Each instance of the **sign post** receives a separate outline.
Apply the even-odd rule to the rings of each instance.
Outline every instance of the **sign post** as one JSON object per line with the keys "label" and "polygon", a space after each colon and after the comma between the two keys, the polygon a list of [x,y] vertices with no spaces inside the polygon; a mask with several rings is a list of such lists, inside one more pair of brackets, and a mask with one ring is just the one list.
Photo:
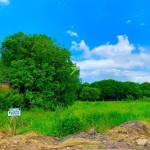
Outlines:
{"label": "sign post", "polygon": [[16,135],[16,117],[13,117],[14,121],[14,130],[13,135],[17,136]]}
{"label": "sign post", "polygon": [[13,135],[17,136],[16,135],[16,117],[21,115],[21,111],[20,108],[10,108],[8,111],[8,115],[9,117],[13,117],[14,124],[14,128]]}

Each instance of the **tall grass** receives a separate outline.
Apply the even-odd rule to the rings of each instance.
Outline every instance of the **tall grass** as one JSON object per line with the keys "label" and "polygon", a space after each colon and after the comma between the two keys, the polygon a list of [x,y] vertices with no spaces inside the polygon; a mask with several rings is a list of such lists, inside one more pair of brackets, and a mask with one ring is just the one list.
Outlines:
{"label": "tall grass", "polygon": [[[22,111],[20,117],[17,117],[17,130],[18,134],[20,134],[28,132],[36,132],[44,135],[59,136],[65,136],[66,134],[73,133],[77,133],[83,131],[87,132],[86,131],[90,130],[90,128],[94,127],[96,131],[101,133],[102,134],[106,132],[108,130],[127,121],[133,120],[137,120],[146,121],[150,123],[150,103],[148,102],[143,102],[138,101],[134,102],[77,102],[73,105],[67,108],[59,108],[54,112],[49,111],[45,111],[41,109],[35,109],[28,111]],[[4,112],[0,113],[0,129],[12,129],[13,127],[13,120],[7,116],[7,112]]]}

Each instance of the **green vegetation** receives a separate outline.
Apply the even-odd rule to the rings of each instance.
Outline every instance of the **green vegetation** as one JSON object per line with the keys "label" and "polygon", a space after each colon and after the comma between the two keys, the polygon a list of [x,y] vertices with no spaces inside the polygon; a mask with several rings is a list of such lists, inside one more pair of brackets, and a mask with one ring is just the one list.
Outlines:
{"label": "green vegetation", "polygon": [[[38,34],[31,35],[27,35],[21,32],[5,38],[0,49],[1,56],[0,59],[0,70],[1,68],[0,77],[0,81],[9,81],[11,84],[13,89],[19,90],[19,93],[23,95],[23,101],[20,106],[20,107],[24,108],[28,108],[41,107],[45,109],[49,109],[54,110],[58,106],[66,106],[70,105],[77,99],[76,92],[77,85],[79,84],[79,70],[75,71],[71,68],[76,68],[76,66],[70,59],[71,55],[69,51],[65,48],[57,43],[57,41],[50,38],[43,34],[37,35]],[[8,104],[6,107],[9,108]],[[8,98],[9,96],[5,97]]]}
{"label": "green vegetation", "polygon": [[[65,136],[69,134],[77,133],[81,131],[89,131],[93,126],[98,132],[103,133],[104,133],[109,129],[110,129],[127,121],[134,120],[138,120],[150,122],[149,113],[150,115],[150,103],[146,102],[137,101],[135,102],[77,102],[71,106],[67,108],[58,108],[55,112],[53,111],[45,111],[41,109],[33,109],[29,111],[22,111],[21,117],[17,117],[17,131],[19,134],[27,132],[36,132],[45,135],[59,136],[61,137]],[[4,112],[0,114],[0,128],[3,129],[7,129],[12,128],[13,123],[11,119],[12,118],[7,117],[7,112]]]}
{"label": "green vegetation", "polygon": [[[124,82],[117,81],[111,79],[107,80],[98,81],[91,83],[90,87],[94,87],[99,89],[101,92],[99,100],[115,100],[113,101],[120,100],[125,100],[129,97],[132,97],[131,101],[132,100],[134,100],[142,97],[143,95],[142,91],[143,93],[144,87],[143,89],[141,88],[139,83],[132,82],[128,81]],[[145,88],[147,88],[146,86]]]}
{"label": "green vegetation", "polygon": [[[9,36],[2,42],[0,50],[0,81],[8,81],[11,85],[12,88],[0,87],[0,129],[10,129],[12,126],[12,119],[7,117],[7,110],[11,107],[19,107],[23,110],[21,117],[18,117],[17,128],[18,133],[23,133],[31,131],[40,133],[45,135],[49,135],[63,137],[69,134],[73,134],[82,131],[87,131],[91,128],[94,127],[98,132],[103,133],[117,125],[130,120],[141,120],[150,122],[149,113],[150,115],[150,83],[146,82],[141,84],[129,81],[123,82],[110,79],[106,80],[96,81],[92,83],[81,83],[79,76],[79,70],[76,65],[70,60],[71,54],[67,49],[57,43],[57,41],[50,38],[43,34],[37,35],[38,34],[31,35],[27,35],[21,32],[13,35]],[[80,102],[82,101],[89,101],[87,102]],[[99,102],[104,101],[106,102]]]}
{"label": "green vegetation", "polygon": [[22,105],[23,101],[23,96],[22,94],[18,94],[18,91],[16,90],[11,90],[7,88],[4,88],[0,87],[0,111],[7,110],[8,108],[9,106],[9,108],[14,107],[20,107]]}
{"label": "green vegetation", "polygon": [[91,101],[95,101],[100,98],[100,90],[97,88],[92,87],[88,87],[84,86],[82,89],[80,96],[83,101],[87,101],[87,100]]}

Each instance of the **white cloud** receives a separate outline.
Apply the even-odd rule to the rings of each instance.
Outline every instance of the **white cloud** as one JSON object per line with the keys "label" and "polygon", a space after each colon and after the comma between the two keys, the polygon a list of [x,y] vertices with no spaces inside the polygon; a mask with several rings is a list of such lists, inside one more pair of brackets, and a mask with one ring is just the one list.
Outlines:
{"label": "white cloud", "polygon": [[77,37],[79,37],[77,33],[70,30],[69,30],[67,31],[66,31],[69,35]]}
{"label": "white cloud", "polygon": [[10,1],[8,0],[0,0],[0,5],[9,5],[10,3]]}
{"label": "white cloud", "polygon": [[84,55],[85,59],[86,58],[90,57],[90,49],[89,48],[84,41],[83,39],[78,45],[75,41],[72,41],[71,51],[72,50],[83,51]]}
{"label": "white cloud", "polygon": [[126,22],[127,24],[131,23],[131,20],[127,20]]}
{"label": "white cloud", "polygon": [[102,57],[106,58],[108,57],[110,58],[117,55],[117,56],[120,55],[130,54],[133,49],[134,51],[135,47],[131,44],[129,43],[128,38],[128,37],[124,35],[124,36],[119,35],[118,37],[117,35],[118,41],[119,42],[115,45],[111,45],[108,43],[107,43],[104,45],[99,46],[94,48],[95,49],[90,50],[90,49],[86,44],[84,40],[82,40],[79,44],[74,41],[72,41],[71,51],[72,50],[82,50],[84,52],[84,56],[82,57],[88,58],[92,58],[90,57],[96,56],[100,58]]}
{"label": "white cloud", "polygon": [[141,52],[145,53],[149,53],[150,51],[150,46],[144,46],[138,45],[138,48]]}
{"label": "white cloud", "polygon": [[141,52],[144,52],[146,50],[145,47],[140,46],[138,47]]}
{"label": "white cloud", "polygon": [[[129,80],[139,82],[150,81],[150,73],[146,72],[145,69],[150,69],[149,65],[150,63],[150,53],[147,53],[145,49],[147,48],[141,46],[137,47],[133,44],[130,43],[127,36],[125,35],[119,35],[118,37],[117,35],[118,41],[118,43],[113,45],[108,43],[104,44],[106,45],[101,45],[92,49],[89,48],[86,44],[84,40],[82,40],[79,44],[74,41],[72,41],[72,43],[71,50],[80,51],[80,54],[82,51],[82,59],[78,61],[75,58],[74,61],[80,68],[81,72],[81,79],[82,77],[84,81],[93,81],[102,79],[111,78],[118,80]],[[139,53],[133,53],[134,50],[135,52],[138,48]]]}

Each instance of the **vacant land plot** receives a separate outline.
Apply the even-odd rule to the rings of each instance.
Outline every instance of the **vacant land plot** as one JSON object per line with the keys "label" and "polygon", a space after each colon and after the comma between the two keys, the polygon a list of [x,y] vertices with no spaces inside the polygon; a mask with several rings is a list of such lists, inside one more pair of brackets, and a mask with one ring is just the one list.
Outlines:
{"label": "vacant land plot", "polygon": [[[17,133],[20,134],[28,132],[35,132],[43,135],[56,136],[62,137],[67,135],[69,134],[78,133],[83,131],[86,132],[93,128],[98,132],[102,134],[106,133],[107,130],[111,129],[116,126],[128,121],[135,120],[145,121],[150,123],[150,116],[149,118],[150,110],[150,102],[145,102],[138,101],[134,102],[77,102],[73,105],[67,108],[59,108],[54,112],[49,111],[45,111],[41,109],[33,109],[28,111],[26,110],[22,110],[21,115],[21,117],[17,117]],[[13,126],[13,119],[8,117],[7,112],[3,112],[1,113],[0,114],[0,129],[3,129],[12,130]]]}

